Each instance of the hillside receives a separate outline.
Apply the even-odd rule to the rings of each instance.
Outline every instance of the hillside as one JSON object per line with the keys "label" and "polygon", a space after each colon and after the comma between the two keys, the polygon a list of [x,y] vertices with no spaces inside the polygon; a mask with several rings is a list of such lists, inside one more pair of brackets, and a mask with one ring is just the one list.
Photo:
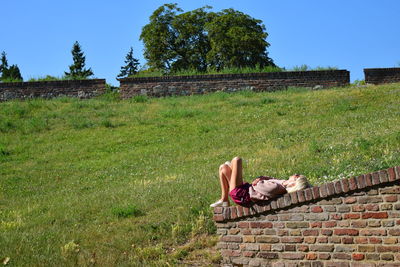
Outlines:
{"label": "hillside", "polygon": [[230,94],[220,92],[207,95],[153,99],[138,97],[128,100],[120,100],[112,94],[89,100],[62,98],[51,100],[12,101],[0,103],[0,260],[8,258],[11,266],[38,265],[42,266],[69,265],[158,265],[175,264],[198,257],[205,263],[218,262],[218,255],[202,249],[215,245],[214,229],[209,205],[219,197],[218,166],[238,154],[245,159],[244,174],[247,180],[262,174],[285,178],[294,173],[303,173],[315,184],[381,169],[400,164],[400,83],[382,86],[350,87],[316,91],[296,88],[272,93],[243,92]]}

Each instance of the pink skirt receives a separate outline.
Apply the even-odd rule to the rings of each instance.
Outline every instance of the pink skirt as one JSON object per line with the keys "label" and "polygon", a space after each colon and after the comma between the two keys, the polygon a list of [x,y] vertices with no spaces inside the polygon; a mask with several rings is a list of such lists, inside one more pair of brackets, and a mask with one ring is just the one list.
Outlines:
{"label": "pink skirt", "polygon": [[238,186],[231,191],[230,192],[229,194],[234,202],[239,205],[243,206],[247,206],[252,202],[250,197],[249,190],[249,189],[251,185],[248,183],[243,183],[242,185]]}

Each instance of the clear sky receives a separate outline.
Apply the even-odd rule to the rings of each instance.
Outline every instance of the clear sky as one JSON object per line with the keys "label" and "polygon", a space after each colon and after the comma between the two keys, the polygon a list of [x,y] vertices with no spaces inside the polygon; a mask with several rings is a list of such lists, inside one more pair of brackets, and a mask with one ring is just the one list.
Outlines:
{"label": "clear sky", "polygon": [[47,75],[62,76],[72,62],[71,49],[74,42],[79,41],[86,56],[86,66],[91,67],[97,78],[106,78],[108,83],[119,85],[115,79],[131,46],[134,50],[134,56],[139,59],[141,64],[145,63],[143,56],[143,45],[139,38],[143,26],[148,23],[149,16],[158,7],[165,3],[176,2],[185,12],[209,4],[215,12],[227,8],[233,8],[263,21],[269,34],[267,40],[271,45],[268,50],[270,56],[278,66],[290,68],[296,65],[306,64],[312,67],[321,66],[333,66],[351,71],[351,80],[364,79],[363,68],[386,67],[400,66],[400,0],[213,0],[182,1],[134,0],[11,0],[0,0],[0,50],[7,53],[9,64],[18,64],[25,80]]}

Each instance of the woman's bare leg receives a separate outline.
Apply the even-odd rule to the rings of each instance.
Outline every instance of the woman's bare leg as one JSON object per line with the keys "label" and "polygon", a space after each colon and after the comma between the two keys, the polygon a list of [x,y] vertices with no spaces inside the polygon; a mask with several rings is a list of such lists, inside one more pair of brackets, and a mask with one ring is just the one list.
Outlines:
{"label": "woman's bare leg", "polygon": [[229,182],[229,192],[238,186],[243,184],[242,162],[242,161],[243,160],[239,157],[234,157],[231,162],[232,168],[231,178]]}
{"label": "woman's bare leg", "polygon": [[228,202],[229,188],[229,183],[232,171],[229,165],[225,164],[222,164],[219,169],[219,176],[221,188],[221,200],[225,202]]}

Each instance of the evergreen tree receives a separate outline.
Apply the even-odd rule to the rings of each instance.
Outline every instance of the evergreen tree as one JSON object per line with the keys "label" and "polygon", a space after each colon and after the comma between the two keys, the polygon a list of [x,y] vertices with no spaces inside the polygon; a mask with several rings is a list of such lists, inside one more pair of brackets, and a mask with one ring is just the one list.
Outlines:
{"label": "evergreen tree", "polygon": [[65,77],[75,79],[85,79],[93,75],[91,68],[87,69],[85,67],[85,58],[84,54],[81,49],[81,47],[78,41],[77,40],[74,44],[71,52],[73,57],[73,64],[69,66],[69,68],[70,72],[65,72]]}
{"label": "evergreen tree", "polygon": [[1,55],[0,74],[0,80],[7,82],[22,81],[23,79],[19,69],[17,65],[12,65],[9,67],[8,68],[8,63],[6,55],[7,54],[3,51]]}
{"label": "evergreen tree", "polygon": [[8,68],[8,62],[6,57],[6,53],[3,51],[1,55],[0,73],[0,78],[1,76],[4,71],[4,70]]}
{"label": "evergreen tree", "polygon": [[121,67],[121,69],[120,73],[117,77],[117,78],[121,78],[128,77],[136,73],[137,73],[138,69],[139,62],[138,59],[134,58],[133,55],[133,49],[131,46],[130,50],[126,56],[126,60],[125,61],[126,65]]}
{"label": "evergreen tree", "polygon": [[11,82],[18,81],[23,81],[23,79],[19,69],[17,65],[12,65],[8,68],[4,68],[2,73],[1,80],[6,81],[13,81]]}

